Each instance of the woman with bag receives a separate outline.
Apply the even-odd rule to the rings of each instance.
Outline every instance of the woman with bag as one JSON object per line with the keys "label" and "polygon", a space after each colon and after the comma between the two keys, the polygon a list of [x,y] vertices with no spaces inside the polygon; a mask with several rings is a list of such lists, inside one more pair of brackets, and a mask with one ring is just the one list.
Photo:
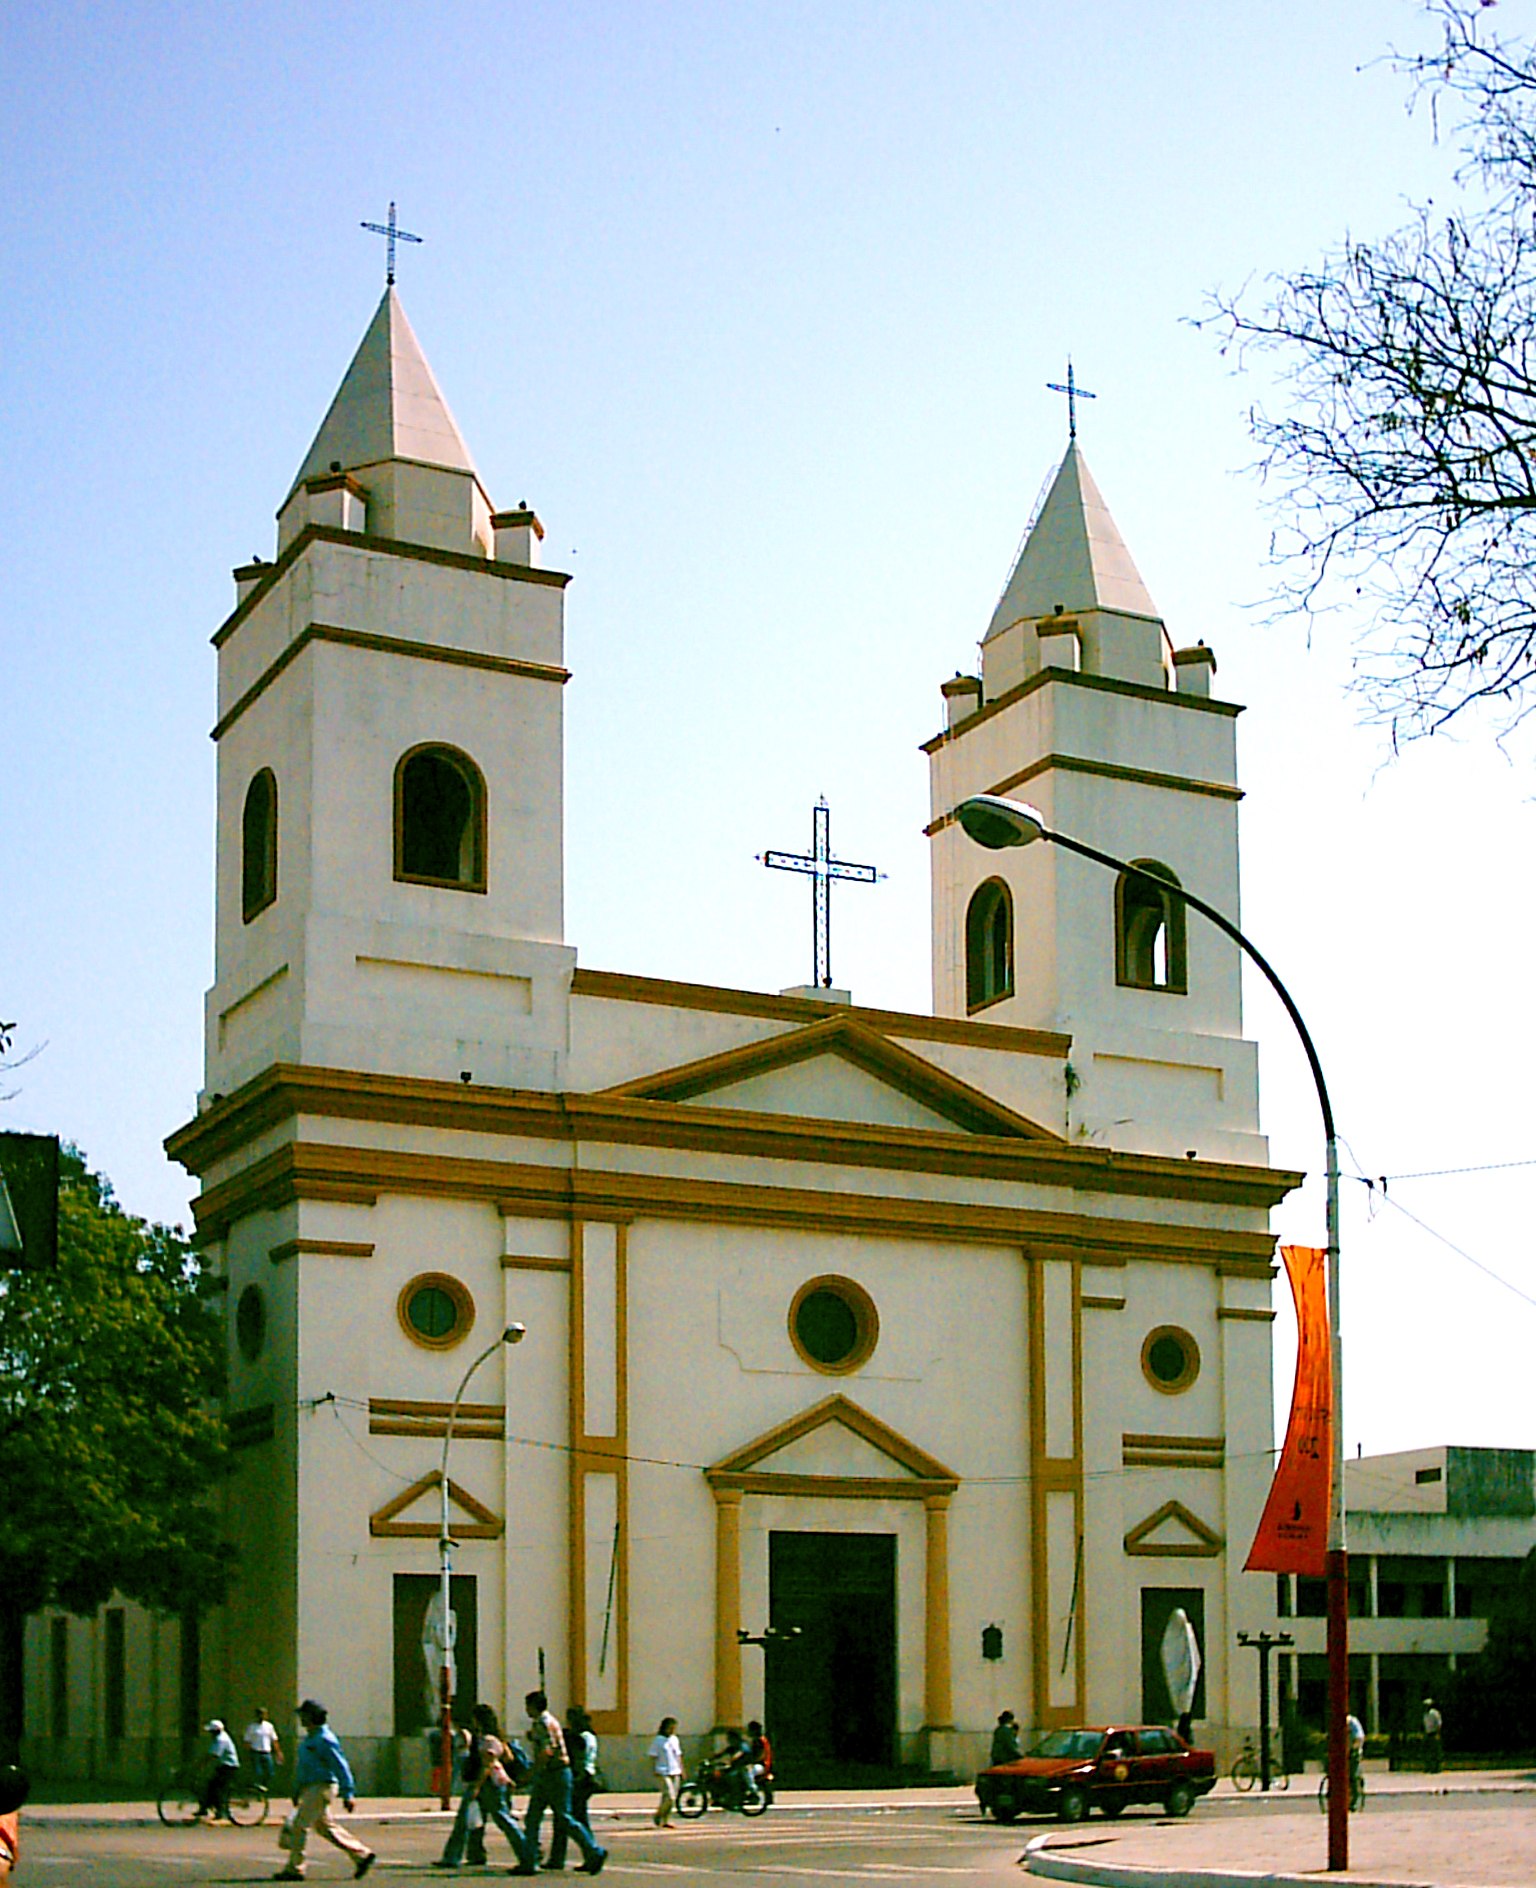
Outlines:
{"label": "woman with bag", "polygon": [[462,1767],[466,1789],[443,1853],[432,1865],[441,1868],[457,1868],[464,1859],[466,1844],[480,1852],[469,1857],[473,1863],[484,1863],[483,1825],[493,1821],[510,1842],[518,1863],[517,1873],[534,1874],[537,1858],[511,1811],[509,1797],[512,1779],[504,1761],[509,1752],[500,1735],[496,1712],[483,1702],[472,1711],[472,1739]]}

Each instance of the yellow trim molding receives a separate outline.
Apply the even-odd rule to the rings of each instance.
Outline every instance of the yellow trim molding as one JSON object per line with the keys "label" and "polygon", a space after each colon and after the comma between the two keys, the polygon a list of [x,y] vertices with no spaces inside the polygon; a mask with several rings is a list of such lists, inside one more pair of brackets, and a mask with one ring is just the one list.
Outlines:
{"label": "yellow trim molding", "polygon": [[[404,1522],[396,1518],[425,1494],[442,1486],[441,1470],[433,1470],[374,1512],[369,1518],[369,1532],[372,1537],[438,1539],[440,1534],[440,1519],[424,1522]],[[502,1519],[450,1477],[448,1483],[450,1502],[456,1504],[469,1520],[450,1520],[454,1537],[466,1539],[493,1539],[501,1537],[504,1527]]]}
{"label": "yellow trim molding", "polygon": [[272,1265],[279,1265],[296,1256],[324,1256],[357,1259],[367,1259],[373,1256],[376,1247],[370,1242],[295,1238],[270,1248],[268,1256]]}
{"label": "yellow trim molding", "polygon": [[[1176,1499],[1171,1499],[1125,1534],[1123,1542],[1124,1551],[1128,1556],[1169,1558],[1182,1557],[1206,1558],[1219,1556],[1224,1544],[1221,1536]],[[1171,1519],[1188,1530],[1192,1538],[1187,1542],[1153,1543],[1148,1537]]]}

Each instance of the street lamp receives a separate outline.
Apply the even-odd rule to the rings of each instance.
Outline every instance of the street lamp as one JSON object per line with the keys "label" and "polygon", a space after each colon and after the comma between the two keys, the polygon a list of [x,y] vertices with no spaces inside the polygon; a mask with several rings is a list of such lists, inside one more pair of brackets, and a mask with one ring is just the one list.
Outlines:
{"label": "street lamp", "polygon": [[956,808],[956,818],[972,841],[993,850],[1044,841],[1116,871],[1144,880],[1161,894],[1174,896],[1209,919],[1253,961],[1280,999],[1302,1043],[1316,1089],[1326,1140],[1326,1218],[1330,1355],[1332,1386],[1332,1482],[1326,1557],[1328,1694],[1329,1871],[1348,1869],[1348,1754],[1346,1728],[1348,1689],[1347,1548],[1343,1476],[1342,1403],[1343,1364],[1340,1307],[1340,1249],[1337,1139],[1331,1102],[1313,1040],[1291,996],[1265,957],[1226,916],[1197,896],[1170,880],[1049,828],[1036,808],[989,793],[969,797]]}
{"label": "street lamp", "polygon": [[438,1632],[440,1652],[439,1692],[440,1706],[440,1809],[450,1808],[452,1776],[452,1702],[451,1655],[454,1638],[450,1605],[453,1543],[450,1531],[448,1463],[451,1442],[459,1407],[471,1377],[499,1348],[520,1343],[526,1334],[526,1327],[520,1321],[508,1324],[494,1341],[476,1356],[464,1371],[451,1405],[446,1422],[440,1469],[440,1579]]}

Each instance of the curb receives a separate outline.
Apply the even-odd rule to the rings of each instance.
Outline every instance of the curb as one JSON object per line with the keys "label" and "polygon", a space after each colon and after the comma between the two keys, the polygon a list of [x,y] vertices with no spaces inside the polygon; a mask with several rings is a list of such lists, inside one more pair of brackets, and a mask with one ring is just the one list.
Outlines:
{"label": "curb", "polygon": [[[1026,1873],[1080,1885],[1084,1888],[1318,1888],[1318,1874],[1275,1873],[1226,1869],[1167,1869],[1118,1863],[1082,1860],[1048,1849],[1049,1835],[1041,1834],[1030,1841],[1020,1861]],[[1350,1874],[1350,1888],[1436,1888],[1431,1882],[1411,1883],[1399,1878],[1390,1882],[1369,1880]],[[1090,1846],[1096,1839],[1090,1838],[1080,1846]]]}

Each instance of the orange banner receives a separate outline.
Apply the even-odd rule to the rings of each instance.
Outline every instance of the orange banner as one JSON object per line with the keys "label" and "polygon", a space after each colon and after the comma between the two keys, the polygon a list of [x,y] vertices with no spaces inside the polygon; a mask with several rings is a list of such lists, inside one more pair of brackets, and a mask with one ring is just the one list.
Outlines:
{"label": "orange banner", "polygon": [[1297,1246],[1280,1247],[1295,1302],[1298,1330],[1295,1382],[1285,1444],[1245,1570],[1282,1572],[1315,1577],[1324,1576],[1332,1477],[1332,1381],[1324,1250]]}

